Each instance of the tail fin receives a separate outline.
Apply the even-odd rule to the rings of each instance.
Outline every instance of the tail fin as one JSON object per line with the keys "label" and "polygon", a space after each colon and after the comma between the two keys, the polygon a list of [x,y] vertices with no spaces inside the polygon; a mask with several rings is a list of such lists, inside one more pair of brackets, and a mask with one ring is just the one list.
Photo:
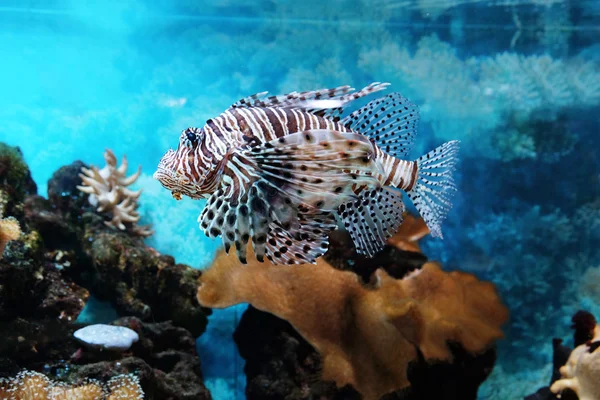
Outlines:
{"label": "tail fin", "polygon": [[442,238],[441,225],[452,205],[451,201],[451,197],[457,189],[454,183],[453,174],[457,160],[457,155],[459,148],[459,141],[450,141],[422,156],[416,161],[418,167],[417,178],[413,188],[407,192],[408,196],[411,200],[417,209],[429,228],[433,237],[438,237]]}

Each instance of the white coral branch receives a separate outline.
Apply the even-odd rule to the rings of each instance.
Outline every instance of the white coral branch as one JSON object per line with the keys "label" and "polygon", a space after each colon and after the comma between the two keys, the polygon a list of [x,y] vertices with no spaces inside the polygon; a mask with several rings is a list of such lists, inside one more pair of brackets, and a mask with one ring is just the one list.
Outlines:
{"label": "white coral branch", "polygon": [[122,230],[128,230],[137,236],[150,236],[153,232],[149,226],[142,227],[136,226],[141,216],[136,211],[138,207],[137,201],[143,190],[136,191],[126,188],[137,180],[141,173],[141,165],[132,176],[127,176],[128,162],[126,156],[123,156],[121,165],[117,166],[117,158],[111,150],[107,149],[104,154],[106,166],[100,170],[94,166],[87,168],[82,168],[80,176],[83,184],[77,187],[81,191],[89,195],[89,203],[95,207],[98,212],[109,214],[112,220],[104,222],[108,226]]}

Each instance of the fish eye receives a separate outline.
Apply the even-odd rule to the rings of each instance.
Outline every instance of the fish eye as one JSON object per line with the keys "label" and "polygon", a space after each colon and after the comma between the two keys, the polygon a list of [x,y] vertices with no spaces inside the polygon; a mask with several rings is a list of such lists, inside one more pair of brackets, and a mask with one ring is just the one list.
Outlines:
{"label": "fish eye", "polygon": [[198,143],[201,139],[203,134],[202,130],[194,127],[190,127],[183,131],[182,130],[181,141],[187,148],[193,149]]}
{"label": "fish eye", "polygon": [[193,143],[194,142],[198,139],[197,138],[195,134],[189,130],[187,130],[186,133],[187,139],[191,142]]}

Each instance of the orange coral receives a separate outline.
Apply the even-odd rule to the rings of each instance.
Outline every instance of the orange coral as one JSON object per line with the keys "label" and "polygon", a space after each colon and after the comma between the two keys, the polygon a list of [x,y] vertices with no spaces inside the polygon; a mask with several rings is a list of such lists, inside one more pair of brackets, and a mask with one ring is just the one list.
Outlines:
{"label": "orange coral", "polygon": [[508,310],[502,305],[493,284],[478,281],[473,275],[459,272],[444,273],[436,263],[429,263],[401,280],[394,279],[381,269],[375,273],[378,283],[375,289],[364,288],[354,273],[334,269],[322,259],[317,260],[317,265],[304,265],[285,267],[253,261],[243,267],[234,255],[228,256],[221,251],[210,269],[201,275],[197,298],[201,304],[208,307],[222,308],[245,302],[288,321],[323,357],[323,380],[333,380],[339,385],[351,384],[364,395],[365,399],[377,399],[385,394],[408,386],[407,373],[408,363],[416,358],[416,345],[428,360],[449,360],[452,356],[445,342],[454,341],[461,343],[466,350],[475,353],[486,350],[497,339],[503,337],[500,327],[508,317]]}
{"label": "orange coral", "polygon": [[417,218],[410,214],[405,213],[403,222],[396,234],[391,237],[388,241],[389,244],[401,250],[421,253],[421,249],[418,243],[419,240],[429,234],[429,229],[422,218]]}
{"label": "orange coral", "polygon": [[20,237],[21,233],[21,229],[19,223],[14,217],[8,217],[0,220],[0,259],[3,253],[6,246],[9,241],[16,240]]}
{"label": "orange coral", "polygon": [[142,400],[144,396],[144,392],[139,384],[139,379],[135,376],[130,374],[128,375],[120,375],[111,379],[108,384],[111,393],[107,400]]}
{"label": "orange coral", "polygon": [[10,392],[10,380],[2,378],[0,378],[0,400],[10,400],[12,396]]}
{"label": "orange coral", "polygon": [[42,374],[30,371],[24,371],[19,373],[13,381],[10,389],[9,390],[12,394],[12,399],[17,400],[45,400],[50,399],[50,393],[49,391],[51,382],[47,377]]}
{"label": "orange coral", "polygon": [[74,400],[97,400],[105,398],[105,391],[98,382],[88,382],[88,383],[80,386],[74,387],[59,385],[54,385],[51,389],[51,399]]}
{"label": "orange coral", "polygon": [[[41,373],[24,370],[11,380],[0,379],[0,399],[21,400],[98,400],[106,399],[111,400],[143,400],[144,394],[137,377],[131,374],[116,376],[108,382],[105,389],[101,383],[91,380],[79,386],[69,386],[63,383],[53,382]],[[107,393],[111,394],[106,397]]]}

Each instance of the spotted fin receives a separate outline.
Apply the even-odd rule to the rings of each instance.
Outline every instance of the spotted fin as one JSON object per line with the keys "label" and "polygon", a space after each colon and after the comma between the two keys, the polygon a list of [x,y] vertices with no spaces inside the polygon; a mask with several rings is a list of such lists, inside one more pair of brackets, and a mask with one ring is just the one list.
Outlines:
{"label": "spotted fin", "polygon": [[233,196],[232,193],[220,188],[212,194],[209,199],[206,206],[198,218],[199,226],[207,236],[213,238],[221,236],[226,252],[229,252],[231,246],[235,243],[237,256],[242,263],[246,264],[246,248],[251,236],[250,212],[247,203],[247,195],[243,194],[243,201]]}
{"label": "spotted fin", "polygon": [[368,137],[373,139],[380,148],[396,158],[405,158],[412,149],[417,131],[420,117],[418,107],[398,93],[392,93],[384,97],[371,101],[367,105],[345,117],[341,122],[347,127]]}
{"label": "spotted fin", "polygon": [[401,193],[388,188],[376,188],[362,191],[357,200],[341,204],[337,212],[345,228],[349,232],[358,253],[372,257],[383,248],[386,242],[398,229],[402,223],[405,207],[402,200]]}
{"label": "spotted fin", "polygon": [[356,197],[352,189],[353,185],[377,185],[375,173],[379,171],[379,166],[374,159],[372,143],[361,135],[325,130],[312,130],[289,135],[266,143],[258,143],[243,153],[247,160],[248,168],[253,168],[263,179],[283,191],[294,204],[304,204],[322,211],[335,211],[341,201],[352,199]]}
{"label": "spotted fin", "polygon": [[337,120],[347,105],[353,101],[378,91],[384,90],[390,83],[386,83],[375,82],[357,92],[349,86],[341,86],[336,88],[315,90],[302,92],[294,92],[282,95],[266,97],[267,92],[263,92],[252,95],[242,99],[233,104],[230,108],[272,107],[287,108],[299,108],[320,116],[331,118]]}
{"label": "spotted fin", "polygon": [[335,217],[332,213],[322,212],[318,212],[309,216],[302,214],[299,215],[299,224],[297,229],[285,230],[276,224],[272,224],[271,229],[271,234],[268,240],[267,247],[267,258],[275,264],[302,264],[309,263],[314,264],[317,258],[321,256],[327,251],[328,245],[328,233],[337,227]]}
{"label": "spotted fin", "polygon": [[451,197],[457,189],[454,181],[453,174],[457,160],[459,145],[459,141],[450,141],[422,156],[416,160],[418,169],[416,181],[412,188],[407,194],[430,230],[433,237],[438,237],[442,238],[441,225],[452,205],[451,201]]}
{"label": "spotted fin", "polygon": [[231,246],[235,244],[237,256],[242,263],[246,263],[247,245],[251,239],[255,255],[259,261],[263,261],[267,248],[266,243],[271,234],[271,227],[275,226],[283,230],[295,231],[299,228],[298,213],[290,200],[284,197],[283,192],[264,180],[259,180],[252,183],[247,192],[243,190],[234,195],[233,190],[228,191],[221,189],[212,194],[205,208],[197,220],[207,236],[214,238],[221,235],[226,252],[229,252]]}

